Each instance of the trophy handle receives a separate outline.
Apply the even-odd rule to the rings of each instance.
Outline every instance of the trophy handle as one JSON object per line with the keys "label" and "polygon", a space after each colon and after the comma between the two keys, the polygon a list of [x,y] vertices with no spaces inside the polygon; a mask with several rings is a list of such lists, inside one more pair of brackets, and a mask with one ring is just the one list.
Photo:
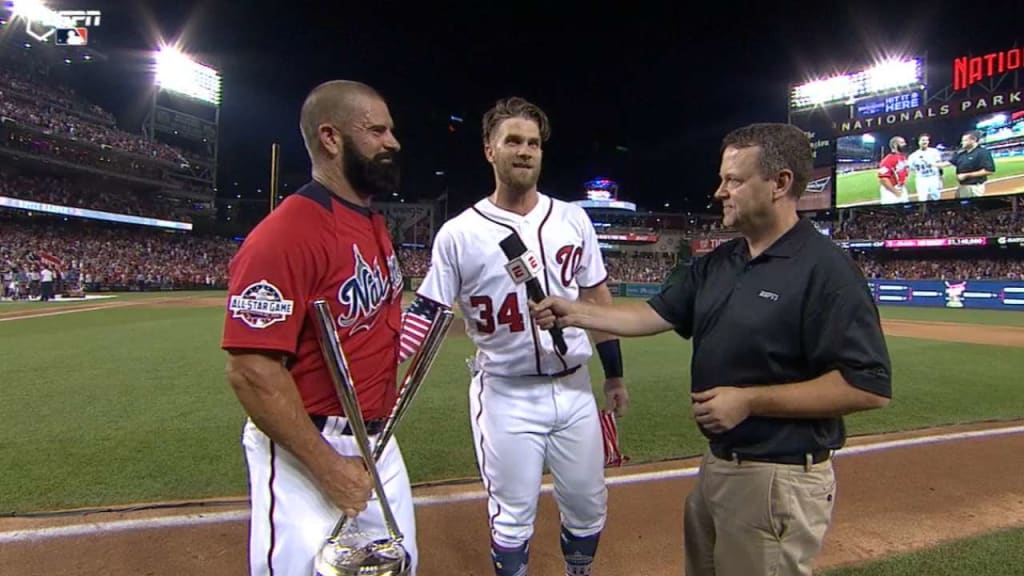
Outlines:
{"label": "trophy handle", "polygon": [[[347,361],[341,348],[327,302],[321,298],[313,303],[314,315],[318,325],[321,347],[346,414],[350,422],[380,501],[390,536],[397,541],[403,539],[387,500],[377,472],[376,465],[431,367],[454,317],[453,311],[449,309],[442,310],[431,325],[422,345],[413,358],[400,387],[397,400],[390,413],[371,453],[369,449],[369,439],[358,406]],[[349,519],[347,515],[342,513],[324,544],[326,546],[337,541]]]}
{"label": "trophy handle", "polygon": [[314,302],[313,306],[319,330],[321,348],[324,355],[347,419],[376,493],[380,501],[386,527],[392,541],[399,542],[404,538],[398,527],[387,499],[369,443],[368,436],[345,355],[341,348],[328,303],[322,299]]}

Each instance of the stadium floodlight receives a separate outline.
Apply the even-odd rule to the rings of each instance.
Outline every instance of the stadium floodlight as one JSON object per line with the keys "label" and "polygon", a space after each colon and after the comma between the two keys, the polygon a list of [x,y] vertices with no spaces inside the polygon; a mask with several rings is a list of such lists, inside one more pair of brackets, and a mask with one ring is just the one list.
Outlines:
{"label": "stadium floodlight", "polygon": [[869,69],[864,72],[866,88],[870,93],[880,93],[909,86],[920,82],[920,61],[916,59],[910,60],[891,60],[883,62]]}
{"label": "stadium floodlight", "polygon": [[851,76],[843,75],[812,82],[797,88],[796,97],[805,100],[807,104],[816,105],[824,104],[833,101],[842,100],[854,96],[856,92],[856,87]]}
{"label": "stadium floodlight", "polygon": [[30,22],[38,23],[49,26],[60,27],[64,26],[64,18],[56,12],[49,8],[40,0],[11,0],[9,3],[10,11],[13,18],[22,18]]}
{"label": "stadium floodlight", "polygon": [[828,78],[815,80],[793,87],[790,102],[791,109],[799,109],[846,101],[850,103],[856,99],[868,96],[894,92],[922,86],[923,82],[923,66],[921,60],[917,58],[890,59],[857,73],[836,75]]}
{"label": "stadium floodlight", "polygon": [[[65,19],[59,14],[46,6],[41,0],[9,0],[8,4],[12,19],[12,23],[20,19],[25,21],[25,30],[28,35],[40,42],[45,42],[55,33],[57,28],[66,27]],[[35,30],[33,24],[39,24],[45,29],[41,31]]]}
{"label": "stadium floodlight", "polygon": [[177,93],[215,105],[219,105],[221,93],[221,79],[219,73],[212,68],[196,62],[173,47],[164,47],[155,55],[156,65],[156,84],[164,90]]}

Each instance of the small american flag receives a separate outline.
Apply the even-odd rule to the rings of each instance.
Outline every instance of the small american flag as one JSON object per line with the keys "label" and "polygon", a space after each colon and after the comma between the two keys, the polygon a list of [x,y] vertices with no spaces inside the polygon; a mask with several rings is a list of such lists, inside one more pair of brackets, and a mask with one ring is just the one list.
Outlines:
{"label": "small american flag", "polygon": [[432,323],[437,315],[441,305],[432,301],[417,297],[403,315],[402,329],[399,350],[399,363],[403,362],[414,355],[423,343]]}
{"label": "small american flag", "polygon": [[599,414],[602,432],[606,467],[617,467],[629,461],[629,457],[623,456],[620,450],[618,438],[617,423],[616,418],[613,411],[601,410]]}
{"label": "small american flag", "polygon": [[40,262],[47,266],[55,267],[59,271],[63,269],[64,265],[61,259],[45,251],[40,251],[37,255]]}

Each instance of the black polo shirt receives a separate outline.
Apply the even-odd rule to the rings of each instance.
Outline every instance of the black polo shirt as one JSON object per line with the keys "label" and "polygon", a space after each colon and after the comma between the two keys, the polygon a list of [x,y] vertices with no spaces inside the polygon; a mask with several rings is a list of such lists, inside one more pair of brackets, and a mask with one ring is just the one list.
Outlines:
{"label": "black polo shirt", "polygon": [[[956,174],[973,172],[984,169],[995,173],[995,168],[993,158],[990,151],[977,145],[972,151],[960,151],[951,158],[950,163],[956,166]],[[965,179],[961,184],[968,185],[974,185],[981,184],[987,181],[987,176],[979,176]]]}
{"label": "black polo shirt", "polygon": [[[891,365],[876,306],[863,274],[847,254],[805,220],[801,220],[760,256],[751,261],[745,239],[737,238],[696,259],[685,272],[674,275],[648,303],[684,337],[694,340],[691,368],[692,391],[698,392],[720,386],[740,387],[791,383],[810,380],[837,368],[852,386],[891,398]],[[723,435],[702,430],[714,447],[748,456],[773,456],[840,448],[846,440],[842,418],[800,419],[751,417]]]}

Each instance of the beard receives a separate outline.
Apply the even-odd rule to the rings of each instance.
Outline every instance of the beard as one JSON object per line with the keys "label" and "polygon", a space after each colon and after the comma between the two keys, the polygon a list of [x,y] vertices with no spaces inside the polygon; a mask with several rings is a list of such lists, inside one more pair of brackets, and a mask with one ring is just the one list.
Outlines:
{"label": "beard", "polygon": [[540,173],[540,167],[535,165],[530,170],[514,167],[514,161],[510,161],[499,168],[497,172],[498,178],[502,184],[512,191],[519,193],[524,193],[535,187],[539,179]]}
{"label": "beard", "polygon": [[364,156],[357,151],[355,144],[352,140],[346,137],[344,141],[342,160],[342,170],[346,179],[356,192],[361,195],[371,197],[381,195],[389,195],[399,190],[400,184],[400,167],[398,161],[397,154],[393,152],[382,152],[371,158]]}

